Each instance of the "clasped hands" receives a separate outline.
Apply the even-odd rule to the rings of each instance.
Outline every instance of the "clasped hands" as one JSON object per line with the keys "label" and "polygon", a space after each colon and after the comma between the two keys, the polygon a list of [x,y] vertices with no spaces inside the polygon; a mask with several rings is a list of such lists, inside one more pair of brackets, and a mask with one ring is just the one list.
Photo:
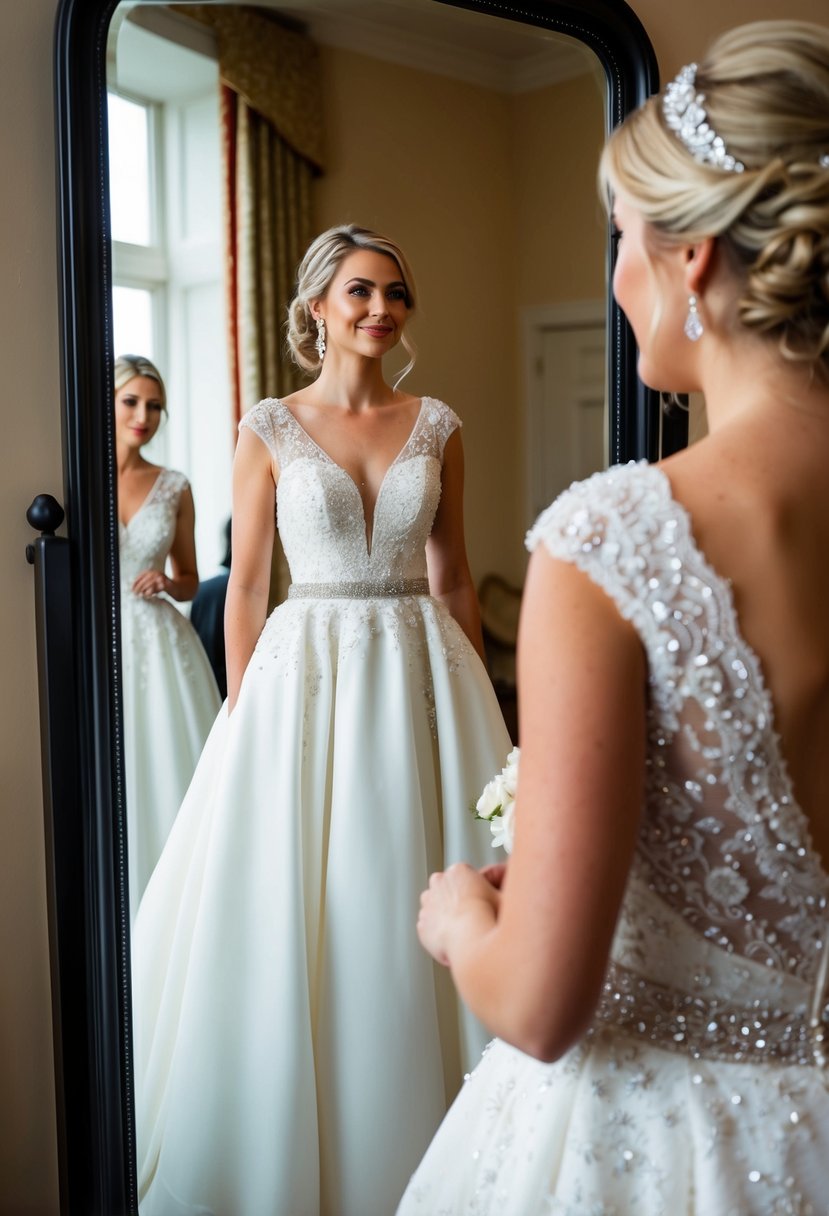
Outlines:
{"label": "clasped hands", "polygon": [[465,863],[455,863],[442,872],[435,872],[430,876],[428,888],[421,894],[417,930],[420,943],[436,961],[445,966],[450,964],[451,942],[459,934],[479,934],[493,927],[497,920],[507,868],[507,863],[492,864],[477,870]]}

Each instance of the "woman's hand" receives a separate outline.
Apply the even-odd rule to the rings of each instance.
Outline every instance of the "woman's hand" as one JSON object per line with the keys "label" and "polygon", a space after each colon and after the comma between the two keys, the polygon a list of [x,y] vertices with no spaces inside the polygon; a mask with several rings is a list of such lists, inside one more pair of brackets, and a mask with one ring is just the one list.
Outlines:
{"label": "woman's hand", "polygon": [[144,598],[149,598],[162,593],[170,593],[171,580],[162,572],[151,569],[139,573],[132,586],[132,590],[135,595]]}
{"label": "woman's hand", "polygon": [[[447,967],[450,963],[452,941],[469,932],[478,935],[495,925],[501,896],[498,888],[482,874],[464,863],[456,863],[443,872],[436,872],[430,876],[428,889],[421,894],[417,930],[422,945],[436,961]],[[500,867],[486,867],[495,871]]]}

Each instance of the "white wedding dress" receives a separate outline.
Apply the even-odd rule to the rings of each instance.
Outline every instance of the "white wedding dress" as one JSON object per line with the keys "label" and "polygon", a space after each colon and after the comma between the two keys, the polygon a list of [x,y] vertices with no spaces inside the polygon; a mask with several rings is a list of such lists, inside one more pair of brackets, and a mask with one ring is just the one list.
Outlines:
{"label": "white wedding dress", "polygon": [[133,917],[183,798],[221,703],[216,682],[202,645],[190,623],[165,595],[144,598],[133,593],[132,585],[138,574],[147,569],[163,571],[174,538],[180,497],[188,482],[180,472],[162,468],[147,497],[127,524],[119,524],[121,649],[126,803],[128,836],[130,910]]}
{"label": "white wedding dress", "polygon": [[419,898],[430,871],[462,858],[481,865],[497,860],[487,825],[475,821],[468,807],[504,761],[511,745],[483,665],[450,613],[427,593],[425,547],[440,497],[443,446],[459,420],[445,404],[425,397],[411,436],[387,472],[377,499],[370,543],[359,490],[277,400],[264,401],[242,419],[278,460],[278,526],[294,582],[288,599],[270,615],[250,661],[233,714],[221,711],[141,907],[133,940],[136,1103],[141,1216],[389,1216],[470,1065],[486,1042],[482,1028],[458,1007],[448,975],[421,950],[414,932]]}
{"label": "white wedding dress", "polygon": [[576,564],[608,594],[639,633],[649,664],[648,755],[642,826],[601,997],[591,1029],[581,1044],[553,1065],[543,1065],[496,1039],[464,1087],[408,1187],[397,1216],[822,1216],[829,1212],[829,1075],[826,1058],[829,879],[810,842],[807,821],[796,803],[773,724],[773,708],[757,658],[741,636],[729,585],[712,569],[694,543],[688,516],[672,497],[666,475],[650,465],[616,467],[573,487],[542,515],[527,539],[530,549],[543,543],[554,556]]}

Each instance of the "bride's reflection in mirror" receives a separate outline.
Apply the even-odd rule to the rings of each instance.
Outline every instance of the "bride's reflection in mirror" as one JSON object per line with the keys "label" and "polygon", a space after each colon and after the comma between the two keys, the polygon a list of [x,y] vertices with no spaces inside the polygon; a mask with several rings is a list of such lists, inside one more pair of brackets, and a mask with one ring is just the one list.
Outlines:
{"label": "bride's reflection in mirror", "polygon": [[121,623],[126,792],[129,811],[129,890],[132,921],[147,882],[160,854],[220,704],[216,681],[195,630],[173,604],[190,602],[198,589],[194,528],[195,511],[191,489],[184,474],[149,462],[142,453],[158,431],[167,409],[165,386],[155,365],[142,355],[119,355],[114,368],[114,430],[116,447],[121,587]]}
{"label": "bride's reflection in mirror", "polygon": [[[482,1029],[450,995],[447,973],[422,954],[413,931],[420,888],[441,864],[496,862],[487,832],[468,813],[469,790],[479,790],[502,764],[511,744],[482,660],[480,621],[462,534],[463,454],[459,418],[447,404],[391,385],[383,376],[383,356],[409,341],[404,330],[417,301],[413,276],[400,247],[377,233],[348,224],[320,234],[299,267],[287,332],[293,357],[315,377],[309,386],[281,399],[266,399],[244,415],[234,464],[233,555],[226,610],[228,700],[210,736],[140,908],[133,939],[139,1201],[143,1216],[180,1212],[249,1215],[284,1212],[349,1216],[381,1216],[392,1211],[424,1146],[486,1041]],[[266,616],[276,496],[278,526],[292,577],[287,600]],[[401,1094],[405,1103],[405,1136],[399,1125]]]}

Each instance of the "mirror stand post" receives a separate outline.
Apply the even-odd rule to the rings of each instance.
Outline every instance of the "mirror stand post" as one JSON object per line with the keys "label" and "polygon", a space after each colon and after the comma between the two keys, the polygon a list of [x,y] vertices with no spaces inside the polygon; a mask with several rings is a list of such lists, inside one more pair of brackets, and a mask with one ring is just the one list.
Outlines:
{"label": "mirror stand post", "polygon": [[[111,413],[113,366],[106,100],[106,48],[109,23],[118,0],[59,0],[54,36],[63,442],[68,578],[63,609],[71,623],[72,682],[67,682],[60,718],[49,713],[52,734],[65,727],[75,733],[74,760],[69,784],[75,812],[68,825],[53,816],[54,890],[53,974],[71,978],[72,1006],[65,1006],[69,987],[62,981],[56,1033],[61,1033],[62,1087],[57,1106],[62,1112],[61,1211],[70,1216],[125,1216],[137,1212],[130,1000],[123,755],[121,738],[117,528],[114,448]],[[63,784],[65,775],[53,773],[53,782]]]}
{"label": "mirror stand post", "polygon": [[[72,895],[80,888],[83,872],[83,819],[80,811],[77,734],[75,730],[75,685],[72,651],[70,548],[68,540],[53,535],[65,514],[55,501],[41,494],[26,513],[30,524],[45,531],[26,551],[27,560],[34,566],[36,627],[49,939],[61,1212],[75,1211],[71,1196],[89,1193],[89,1171],[85,1153],[76,1151],[75,1133],[89,1123],[88,1092],[85,1082],[86,1054],[81,1050],[64,1051],[64,1045],[84,1043],[86,1036],[86,995],[69,966],[83,951],[82,904]],[[67,1097],[74,1093],[76,1097],[68,1114]],[[47,498],[46,510],[38,509]]]}

